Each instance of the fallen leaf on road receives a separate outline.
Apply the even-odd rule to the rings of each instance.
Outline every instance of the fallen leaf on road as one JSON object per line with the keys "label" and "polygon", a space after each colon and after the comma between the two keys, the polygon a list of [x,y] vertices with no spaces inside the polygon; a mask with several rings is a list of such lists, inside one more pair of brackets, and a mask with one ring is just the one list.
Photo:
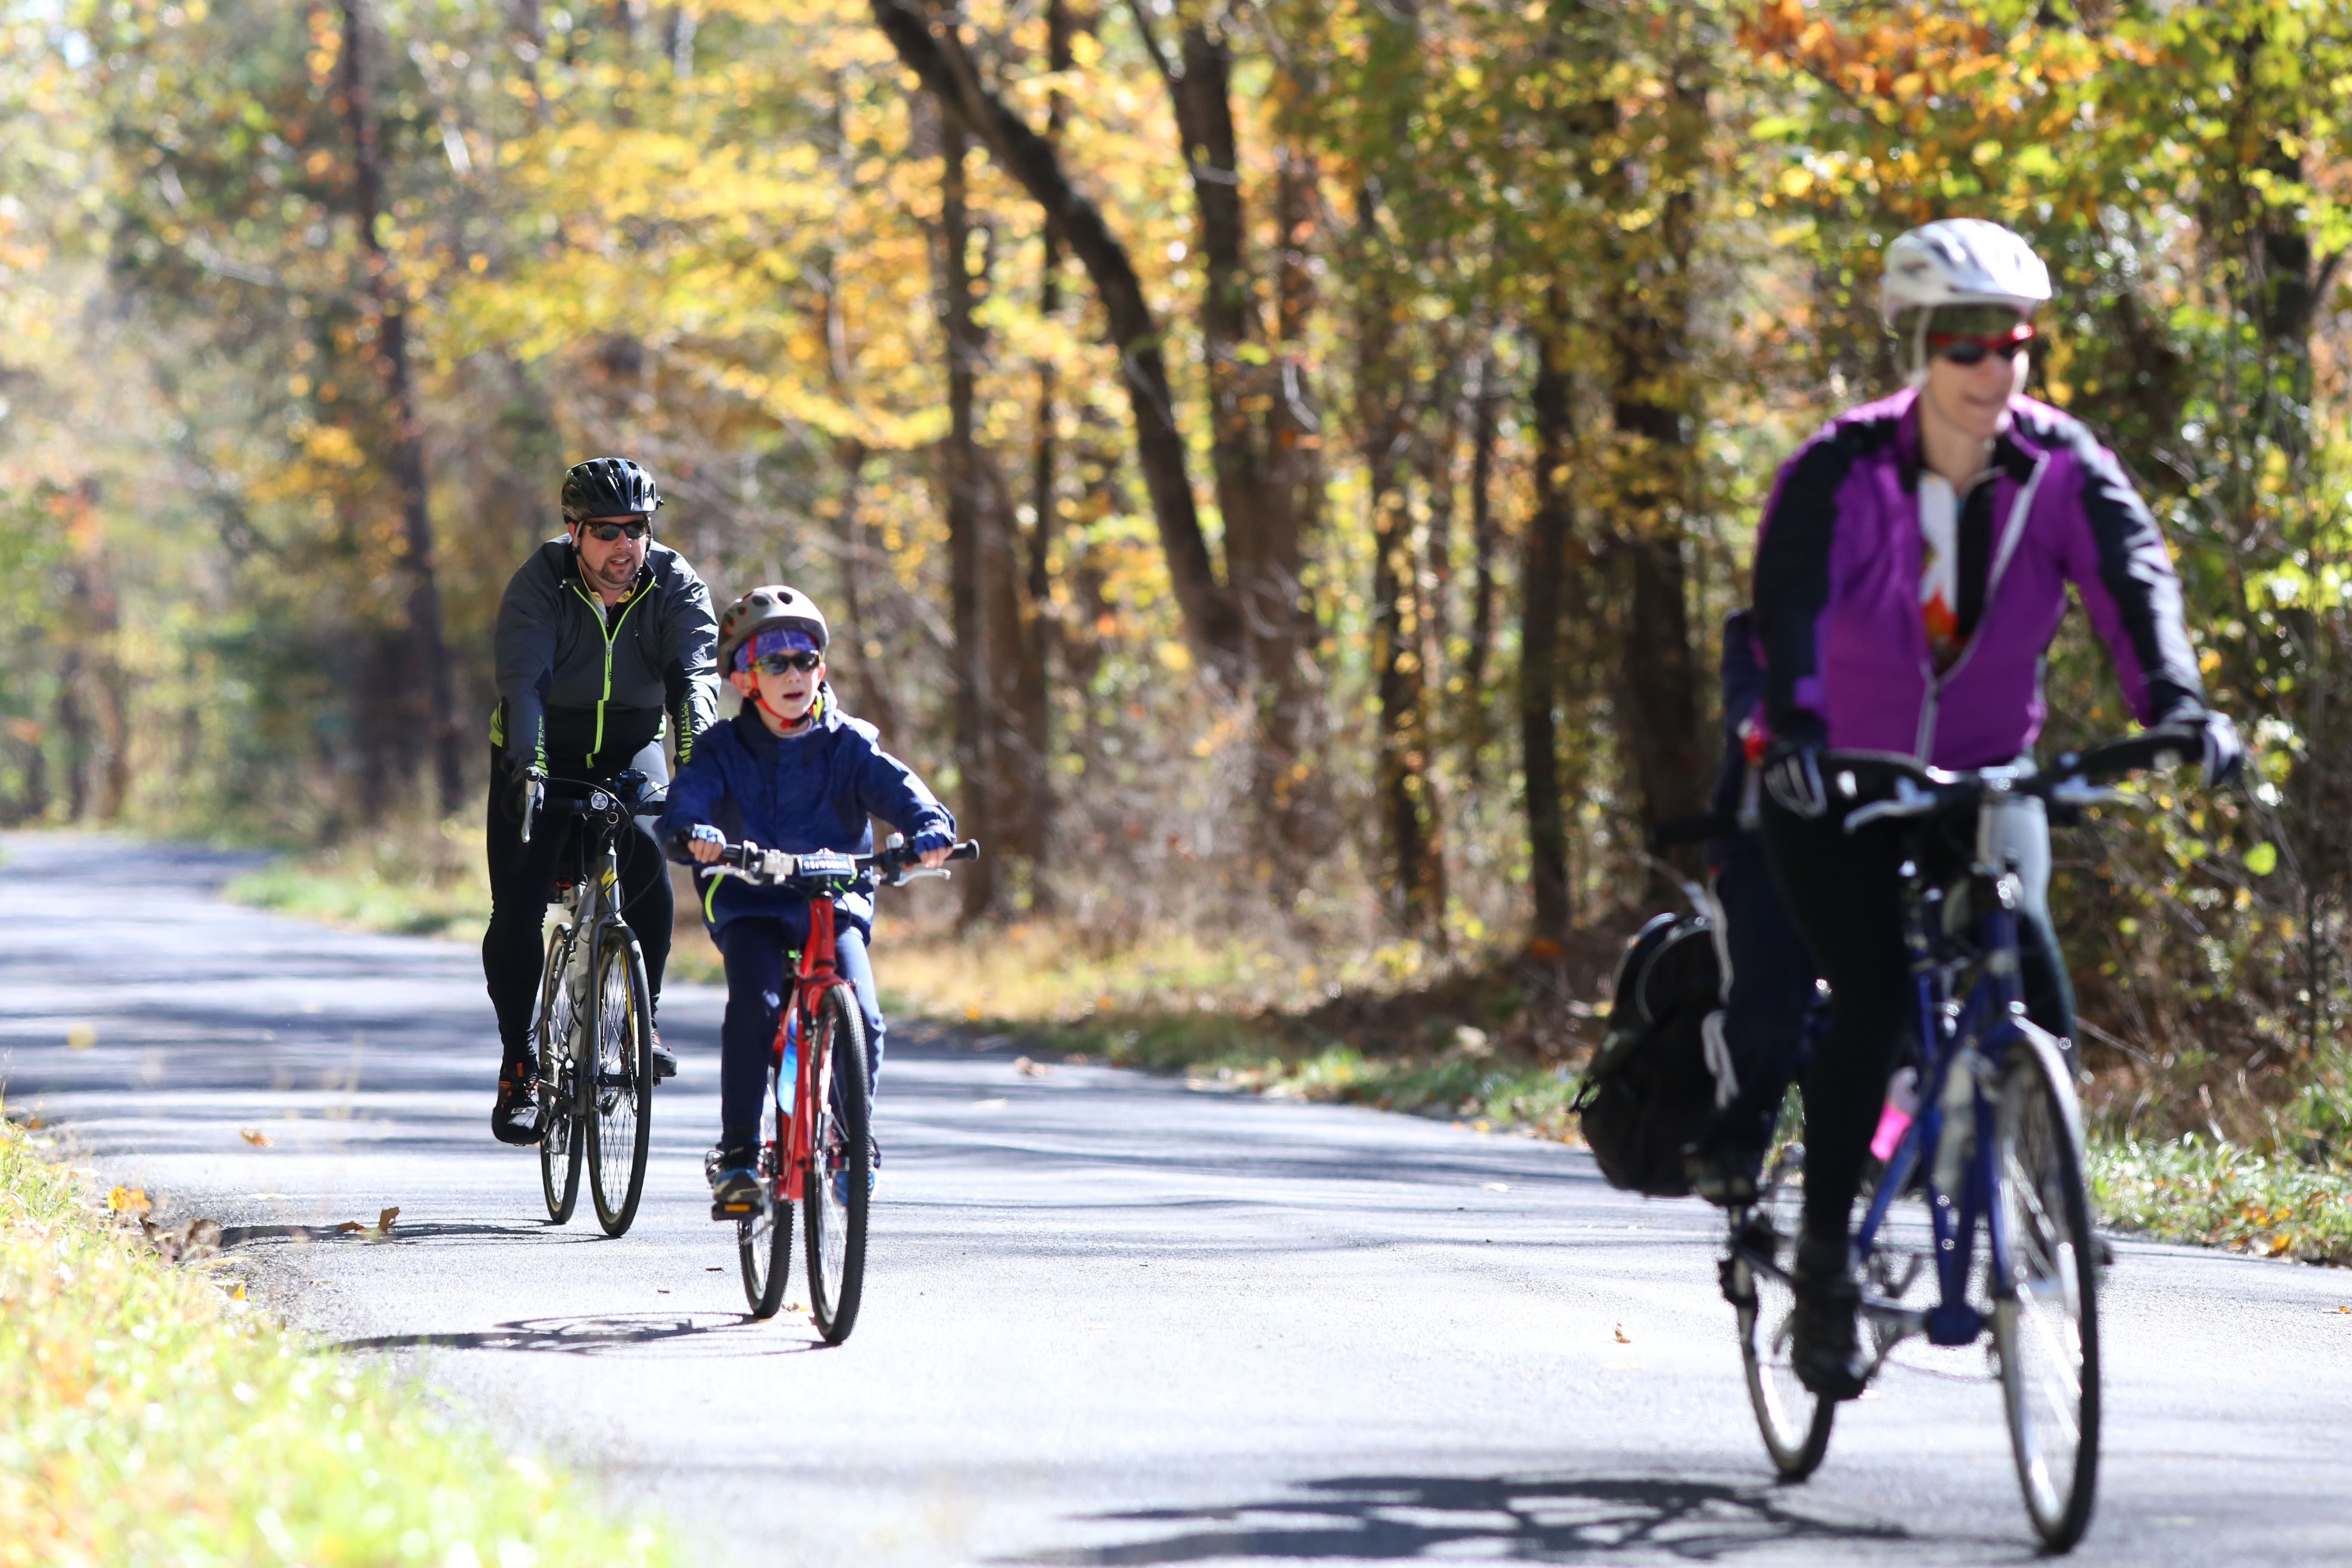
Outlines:
{"label": "fallen leaf on road", "polygon": [[1024,1077],[1036,1077],[1043,1076],[1048,1068],[1045,1066],[1025,1056],[1015,1058],[1013,1065],[1016,1072]]}
{"label": "fallen leaf on road", "polygon": [[66,1031],[66,1042],[69,1048],[76,1050],[90,1049],[97,1042],[97,1032],[94,1025],[87,1021],[76,1021],[68,1026]]}
{"label": "fallen leaf on road", "polygon": [[387,1206],[381,1210],[376,1229],[377,1236],[388,1236],[391,1232],[394,1224],[400,1213],[398,1206]]}
{"label": "fallen leaf on road", "polygon": [[151,1202],[142,1189],[117,1185],[110,1193],[108,1202],[109,1210],[143,1215],[152,1209]]}
{"label": "fallen leaf on road", "polygon": [[331,1228],[338,1233],[356,1233],[363,1231],[365,1227],[362,1222],[352,1220],[342,1222]]}
{"label": "fallen leaf on road", "polygon": [[247,1127],[240,1129],[240,1137],[249,1144],[257,1147],[267,1147],[271,1145],[273,1141],[267,1132],[257,1127]]}
{"label": "fallen leaf on road", "polygon": [[1615,1324],[1613,1331],[1616,1342],[1622,1343],[1630,1343],[1633,1342],[1632,1339],[1625,1331],[1622,1323]]}

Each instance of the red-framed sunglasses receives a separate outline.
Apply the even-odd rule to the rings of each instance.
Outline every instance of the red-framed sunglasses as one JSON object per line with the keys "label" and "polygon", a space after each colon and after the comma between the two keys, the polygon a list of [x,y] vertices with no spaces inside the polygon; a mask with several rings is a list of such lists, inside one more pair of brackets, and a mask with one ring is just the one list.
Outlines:
{"label": "red-framed sunglasses", "polygon": [[2029,322],[2021,322],[2003,332],[1989,335],[1929,332],[1925,340],[1932,353],[1962,366],[1973,366],[1994,353],[2011,360],[2035,337],[2035,328]]}

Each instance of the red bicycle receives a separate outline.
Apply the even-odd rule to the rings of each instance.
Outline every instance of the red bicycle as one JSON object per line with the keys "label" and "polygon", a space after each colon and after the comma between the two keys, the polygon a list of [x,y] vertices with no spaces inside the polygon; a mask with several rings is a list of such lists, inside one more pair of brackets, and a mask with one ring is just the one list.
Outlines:
{"label": "red bicycle", "polygon": [[[798,855],[730,843],[709,868],[762,886],[790,888],[809,897],[809,931],[796,963],[792,993],[780,1011],[759,1132],[761,1192],[757,1200],[720,1210],[736,1217],[742,1281],[753,1317],[764,1320],[778,1311],[791,1259],[793,1205],[803,1212],[813,1316],[826,1344],[840,1344],[853,1329],[860,1302],[872,1176],[867,1044],[855,990],[837,967],[835,899],[870,871],[880,885],[897,887],[921,877],[949,875],[944,869],[922,869],[898,834],[870,856],[825,851]],[[976,860],[978,842],[966,840],[950,852],[950,860]]]}

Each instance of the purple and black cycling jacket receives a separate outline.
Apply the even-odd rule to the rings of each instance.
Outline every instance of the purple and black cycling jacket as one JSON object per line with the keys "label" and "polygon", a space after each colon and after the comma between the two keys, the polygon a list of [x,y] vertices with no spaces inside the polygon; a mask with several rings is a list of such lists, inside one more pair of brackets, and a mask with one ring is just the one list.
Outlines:
{"label": "purple and black cycling jacket", "polygon": [[1932,765],[1959,769],[2009,763],[2032,747],[2045,718],[2042,666],[2074,586],[2112,657],[2125,700],[2143,724],[2203,710],[2203,688],[2184,625],[2181,588],[2158,523],[2115,458],[2077,419],[2034,399],[2013,397],[2010,429],[1995,442],[1980,591],[1971,586],[1973,629],[1958,658],[1939,674],[1929,649],[1919,602],[1923,546],[1916,494],[1921,469],[1915,389],[1835,416],[1783,465],[1766,510],[1753,568],[1756,629],[1766,668],[1762,708],[1775,739],[1822,738],[1830,747],[1906,753]]}

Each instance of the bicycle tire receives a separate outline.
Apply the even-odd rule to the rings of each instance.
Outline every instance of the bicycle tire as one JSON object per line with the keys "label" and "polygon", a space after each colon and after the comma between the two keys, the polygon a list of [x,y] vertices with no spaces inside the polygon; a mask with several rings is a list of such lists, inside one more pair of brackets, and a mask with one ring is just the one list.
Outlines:
{"label": "bicycle tire", "polygon": [[759,1138],[761,1203],[757,1214],[738,1220],[739,1258],[747,1302],[752,1318],[762,1321],[773,1316],[781,1305],[791,1260],[793,1219],[781,1180],[786,1152],[780,1137],[785,1123],[781,1107],[784,1097],[793,1092],[793,1086],[780,1081],[781,1062],[777,1054],[771,1050]]}
{"label": "bicycle tire", "polygon": [[582,1153],[573,1110],[576,1098],[570,1080],[570,1059],[578,1027],[566,975],[572,949],[571,928],[559,925],[551,934],[544,967],[537,1042],[540,1068],[541,1135],[539,1144],[543,1194],[551,1224],[566,1224],[576,1208],[581,1179]]}
{"label": "bicycle tire", "polygon": [[2095,1493],[2101,1405],[2097,1306],[2097,1256],[2078,1134],[2040,1053],[2022,1044],[2013,1050],[2000,1080],[1994,1111],[1993,1192],[2006,1226],[2010,1279],[1996,1283],[1992,1322],[2012,1448],[2029,1519],[2048,1551],[2069,1551],[2087,1530]]}
{"label": "bicycle tire", "polygon": [[1836,1412],[1836,1402],[1813,1394],[1798,1380],[1790,1345],[1796,1298],[1791,1285],[1801,1211],[1804,1146],[1801,1095],[1793,1089],[1788,1094],[1759,1183],[1758,1200],[1747,1213],[1741,1236],[1744,1249],[1766,1254],[1779,1271],[1752,1268],[1738,1248],[1730,1257],[1728,1286],[1737,1315],[1744,1374],[1751,1405],[1766,1451],[1780,1479],[1792,1481],[1808,1478],[1824,1458]]}
{"label": "bicycle tire", "polygon": [[627,1231],[639,1207],[647,1162],[653,1078],[650,1005],[642,956],[635,940],[623,927],[605,930],[600,942],[595,968],[596,1002],[593,1010],[594,1049],[590,1058],[588,1138],[592,1194],[598,1222],[607,1236],[617,1237]]}
{"label": "bicycle tire", "polygon": [[863,1022],[847,984],[827,985],[813,1011],[806,1047],[813,1054],[810,1104],[801,1109],[815,1117],[803,1203],[812,1311],[821,1335],[828,1346],[843,1343],[854,1327],[861,1301],[870,1195],[869,1107]]}

